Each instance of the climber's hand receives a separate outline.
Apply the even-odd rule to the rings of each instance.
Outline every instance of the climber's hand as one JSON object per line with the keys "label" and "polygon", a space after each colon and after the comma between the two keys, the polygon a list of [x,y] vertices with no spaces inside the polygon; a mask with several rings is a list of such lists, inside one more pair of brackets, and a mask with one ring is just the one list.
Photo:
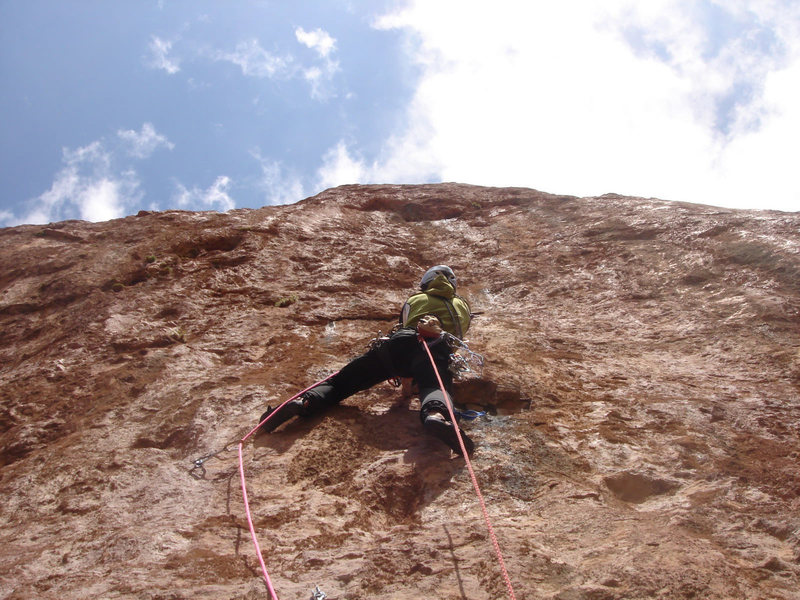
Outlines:
{"label": "climber's hand", "polygon": [[424,315],[418,322],[417,327],[417,331],[423,338],[436,338],[440,336],[443,331],[438,318],[433,315]]}

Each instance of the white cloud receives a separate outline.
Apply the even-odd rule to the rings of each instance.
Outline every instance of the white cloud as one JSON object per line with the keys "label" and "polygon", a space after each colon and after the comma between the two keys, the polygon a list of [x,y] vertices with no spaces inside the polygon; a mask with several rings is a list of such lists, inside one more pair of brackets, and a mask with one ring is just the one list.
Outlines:
{"label": "white cloud", "polygon": [[152,68],[161,69],[172,75],[180,71],[180,60],[168,56],[172,49],[173,43],[172,41],[162,39],[156,36],[151,36],[151,40],[149,46],[150,55],[148,63]]}
{"label": "white cloud", "polygon": [[[720,137],[731,137],[758,127],[766,111],[763,101],[763,83],[766,76],[776,69],[782,68],[786,55],[781,38],[782,23],[756,18],[755,13],[745,9],[744,5],[704,3],[682,0],[660,0],[653,2],[633,4],[606,17],[608,30],[620,32],[635,50],[656,55],[680,77],[687,82],[698,119],[704,122]],[[795,9],[795,17],[800,16],[800,11]]]}
{"label": "white cloud", "polygon": [[230,62],[240,67],[244,75],[258,77],[273,77],[286,75],[290,68],[291,58],[277,56],[263,49],[258,41],[254,39],[238,43],[234,52],[218,51],[215,56],[216,60]]}
{"label": "white cloud", "polygon": [[149,157],[155,150],[163,146],[171,150],[175,147],[165,136],[158,133],[156,131],[151,123],[144,123],[141,130],[137,132],[134,130],[118,130],[116,135],[129,146],[128,152],[134,157],[142,159]]}
{"label": "white cloud", "polygon": [[358,183],[407,183],[436,181],[444,167],[425,144],[429,130],[427,123],[419,122],[408,130],[407,136],[401,137],[393,137],[386,141],[382,156],[369,163],[357,150],[353,150],[348,143],[342,140],[326,151],[322,158],[322,165],[318,168],[311,190],[312,194],[335,186]]}
{"label": "white cloud", "polygon": [[645,3],[622,0],[533,3],[498,0],[489,11],[478,1],[427,2],[414,0],[376,22],[376,27],[407,31],[410,51],[422,74],[407,114],[407,128],[388,142],[377,164],[367,166],[342,145],[327,155],[320,179],[327,181],[359,177],[417,181],[431,177],[489,185],[523,185],[557,193],[588,195],[612,192],[736,206],[759,206],[752,199],[762,186],[769,189],[771,206],[800,211],[790,144],[800,136],[798,92],[800,11],[789,3],[740,0],[733,4],[703,3],[702,8],[688,0],[655,0]]}
{"label": "white cloud", "polygon": [[259,150],[255,150],[250,153],[260,163],[261,175],[259,186],[265,197],[265,204],[270,205],[295,203],[305,197],[304,188],[300,178],[296,175],[286,172],[281,162],[262,157]]}
{"label": "white cloud", "polygon": [[104,178],[94,181],[87,182],[85,189],[81,191],[80,209],[81,218],[90,221],[104,221],[124,216],[122,182]]}
{"label": "white cloud", "polygon": [[323,30],[319,28],[309,32],[299,27],[294,31],[298,42],[315,51],[320,60],[320,64],[302,69],[303,77],[311,87],[311,97],[317,100],[326,100],[334,94],[331,85],[334,75],[340,70],[339,62],[332,57],[336,47],[336,40]]}
{"label": "white cloud", "polygon": [[303,70],[303,77],[309,84],[311,88],[311,97],[317,100],[324,100],[331,96],[328,85],[330,79],[330,72],[324,71],[317,67],[311,67]]}
{"label": "white cloud", "polygon": [[220,175],[215,180],[208,188],[204,190],[194,187],[190,190],[180,183],[177,184],[177,191],[173,198],[177,203],[181,207],[194,209],[197,205],[213,210],[227,211],[235,208],[235,203],[228,193],[231,182],[230,176]]}
{"label": "white cloud", "polygon": [[341,141],[333,148],[329,149],[323,158],[323,164],[318,171],[318,182],[316,188],[320,190],[347,184],[360,183],[369,183],[373,181],[373,174],[361,158],[351,156],[346,144]]}
{"label": "white cloud", "polygon": [[758,130],[745,132],[732,139],[718,155],[718,162],[714,165],[717,177],[714,188],[708,190],[708,194],[718,194],[727,200],[726,205],[736,207],[770,207],[785,210],[800,211],[800,186],[797,182],[797,146],[800,135],[800,113],[797,109],[800,104],[800,61],[788,68],[773,72],[766,77],[764,85],[764,103],[769,112]]}
{"label": "white cloud", "polygon": [[116,134],[121,144],[110,144],[101,139],[75,149],[66,148],[62,149],[62,167],[55,175],[50,188],[35,198],[28,200],[20,217],[7,213],[0,214],[0,223],[11,225],[26,223],[40,224],[68,219],[82,219],[96,222],[122,217],[143,198],[138,173],[125,162],[125,155],[138,159],[146,159],[158,148],[163,146],[171,149],[175,146],[164,136],[156,132],[152,124],[144,123],[140,131],[119,129]]}
{"label": "white cloud", "polygon": [[330,36],[327,32],[319,28],[309,32],[298,26],[295,31],[297,40],[309,48],[315,50],[321,58],[326,58],[335,48],[336,44],[336,40]]}
{"label": "white cloud", "polygon": [[427,139],[425,135],[427,128],[424,123],[418,123],[405,138],[392,138],[387,141],[383,155],[376,160],[369,162],[342,140],[328,150],[322,158],[322,164],[317,171],[312,193],[316,193],[325,189],[341,185],[359,183],[400,183],[429,182],[437,180],[443,166],[436,162],[436,157],[419,141]]}
{"label": "white cloud", "polygon": [[38,224],[74,218],[92,221],[103,221],[124,216],[125,208],[142,198],[136,173],[130,170],[115,174],[112,168],[113,157],[100,140],[88,145],[74,150],[64,148],[62,157],[63,167],[56,175],[50,188],[39,196],[29,201],[25,215],[20,218],[7,219],[15,224],[24,223]]}
{"label": "white cloud", "polygon": [[339,62],[333,58],[337,41],[320,28],[309,32],[297,27],[295,33],[297,40],[315,52],[317,64],[303,65],[290,54],[279,55],[265,50],[257,39],[252,39],[238,43],[233,51],[214,50],[210,55],[214,60],[232,63],[240,68],[243,75],[251,77],[290,80],[288,79],[302,78],[310,85],[312,99],[325,100],[333,96],[332,83],[333,77],[339,70]]}

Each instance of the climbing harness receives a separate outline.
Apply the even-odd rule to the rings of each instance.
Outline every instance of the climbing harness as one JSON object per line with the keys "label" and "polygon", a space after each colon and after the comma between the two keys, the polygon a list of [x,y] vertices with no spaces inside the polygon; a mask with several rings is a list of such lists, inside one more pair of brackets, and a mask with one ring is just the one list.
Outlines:
{"label": "climbing harness", "polygon": [[458,425],[451,401],[444,385],[432,354],[426,341],[422,336],[418,336],[418,340],[424,348],[429,358],[441,390],[445,399],[445,403],[450,414],[450,419],[456,433],[457,438],[477,496],[480,504],[483,515],[498,561],[507,589],[510,600],[516,600],[513,588],[494,529],[491,523],[485,501],[480,488]]}
{"label": "climbing harness", "polygon": [[[430,343],[434,345],[444,341],[448,344],[451,350],[448,369],[454,380],[459,381],[481,378],[485,360],[483,356],[470,348],[467,341],[447,332],[443,332],[440,337]],[[404,328],[399,323],[385,336],[380,330],[368,344],[368,351],[378,351],[383,344],[391,339],[392,335]],[[395,387],[400,387],[399,378],[390,378],[389,382]]]}
{"label": "climbing harness", "polygon": [[[392,369],[391,363],[385,353],[379,352],[380,347],[386,342],[390,340],[391,336],[397,332],[401,328],[399,324],[396,325],[385,335],[379,330],[376,336],[368,342],[367,346],[368,352],[375,352],[387,368],[390,372]],[[392,387],[399,388],[402,384],[401,377],[393,376],[386,380]]]}

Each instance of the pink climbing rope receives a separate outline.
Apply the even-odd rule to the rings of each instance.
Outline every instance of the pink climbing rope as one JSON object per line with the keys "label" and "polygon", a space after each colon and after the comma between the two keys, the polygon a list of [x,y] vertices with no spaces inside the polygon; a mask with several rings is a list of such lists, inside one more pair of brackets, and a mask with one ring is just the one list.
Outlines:
{"label": "pink climbing rope", "polygon": [[272,600],[278,600],[278,597],[274,589],[263,558],[253,523],[246,490],[243,457],[243,449],[244,439],[238,444],[239,464],[239,468],[243,498],[247,519],[252,539],[255,549],[257,557],[261,566],[263,576],[271,596]]}
{"label": "pink climbing rope", "polygon": [[294,400],[306,392],[332,378],[337,373],[333,373],[324,379],[299,392],[282,403],[255,427],[241,439],[238,446],[239,468],[242,492],[246,515],[253,543],[262,571],[263,576],[272,599],[279,600],[277,594],[274,589],[267,569],[262,554],[253,522],[246,488],[243,455],[243,447],[245,442],[258,431],[260,427],[276,414],[285,405]]}
{"label": "pink climbing rope", "polygon": [[446,390],[429,347],[422,336],[419,336],[419,341],[425,349],[431,362],[440,387],[444,395],[445,400],[450,416],[451,422],[455,430],[472,482],[474,488],[478,498],[486,524],[505,582],[510,600],[516,600],[516,598],[510,578],[502,554],[496,535],[489,516],[485,501],[479,486],[478,482],[459,429],[449,396]]}
{"label": "pink climbing rope", "polygon": [[[490,519],[484,498],[478,484],[477,479],[456,421],[452,405],[430,350],[424,339],[420,335],[420,341],[427,353],[433,367],[437,380],[447,402],[446,403],[470,476],[480,504],[483,515],[498,561],[510,599],[516,600],[510,577],[507,571],[499,543]],[[238,446],[239,466],[242,493],[248,523],[253,543],[262,571],[263,576],[271,596],[272,600],[279,600],[277,594],[274,589],[264,561],[252,519],[246,487],[243,457],[243,445],[265,423],[285,405],[315,387],[325,382],[336,374],[335,373],[296,394],[284,402],[241,439]]]}

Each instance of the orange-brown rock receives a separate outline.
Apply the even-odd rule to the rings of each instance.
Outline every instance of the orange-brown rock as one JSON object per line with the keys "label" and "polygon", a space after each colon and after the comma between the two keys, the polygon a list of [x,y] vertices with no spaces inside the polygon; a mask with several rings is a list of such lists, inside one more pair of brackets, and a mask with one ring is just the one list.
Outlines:
{"label": "orange-brown rock", "polygon": [[[237,440],[254,426],[261,412],[338,368],[394,323],[400,306],[427,266],[444,262],[457,270],[461,292],[479,312],[468,339],[488,359],[483,380],[460,384],[456,398],[491,415],[463,425],[478,444],[473,461],[518,599],[798,599],[800,586],[800,213],[733,210],[612,195],[584,199],[531,191],[441,184],[416,186],[343,186],[290,206],[216,213],[152,212],[104,223],[71,222],[0,229],[0,597],[7,600],[268,598],[249,536],[239,485],[235,442],[191,476],[192,460]],[[314,586],[339,600],[500,599],[507,595],[463,460],[422,432],[416,412],[387,384],[351,398],[322,417],[292,423],[245,446],[245,466],[254,520],[270,574],[280,598],[308,599]]]}

